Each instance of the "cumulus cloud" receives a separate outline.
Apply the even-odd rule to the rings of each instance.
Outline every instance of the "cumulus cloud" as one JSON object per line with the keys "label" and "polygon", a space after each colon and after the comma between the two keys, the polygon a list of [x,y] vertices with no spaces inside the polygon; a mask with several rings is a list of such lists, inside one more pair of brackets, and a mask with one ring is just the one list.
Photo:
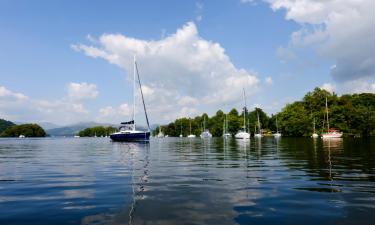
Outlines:
{"label": "cumulus cloud", "polygon": [[27,100],[28,98],[27,96],[21,93],[15,92],[12,91],[3,86],[0,86],[0,100],[13,100],[20,101]]}
{"label": "cumulus cloud", "polygon": [[[159,40],[142,40],[119,34],[102,34],[95,43],[71,45],[73,49],[94,58],[101,58],[126,70],[128,74],[132,74],[133,66],[133,55],[137,55],[140,72],[144,86],[144,94],[149,96],[145,99],[152,113],[158,118],[167,120],[174,116],[186,113],[201,112],[221,108],[223,104],[232,105],[240,102],[242,88],[246,89],[249,96],[257,92],[259,80],[256,76],[243,69],[235,67],[225,52],[224,48],[218,43],[204,39],[199,34],[196,26],[193,22],[189,22],[173,34]],[[189,106],[191,110],[182,109]]]}
{"label": "cumulus cloud", "polygon": [[[82,115],[86,115],[90,112],[84,107],[84,99],[90,98],[94,95],[89,95],[80,89],[68,88],[66,96],[54,100],[46,99],[37,99],[28,97],[24,94],[12,91],[5,87],[0,86],[0,118],[4,118],[17,121],[26,122],[30,122],[45,121],[54,122],[58,124],[65,123],[77,122],[82,120]],[[75,98],[77,93],[83,94],[85,98]],[[72,82],[68,87],[74,87]],[[83,87],[87,86],[90,87],[93,85],[83,85]]]}
{"label": "cumulus cloud", "polygon": [[77,100],[92,99],[96,98],[99,92],[97,90],[97,86],[94,84],[89,84],[85,82],[81,83],[76,83],[72,82],[67,85],[68,95],[71,99]]}
{"label": "cumulus cloud", "polygon": [[[112,121],[117,121],[117,122],[126,120],[127,118],[131,119],[133,115],[133,106],[128,104],[129,103],[123,103],[117,107],[109,106],[104,107],[99,109],[99,114],[97,118],[95,118],[99,121],[105,122]],[[136,108],[136,112],[137,114],[140,110]]]}
{"label": "cumulus cloud", "polygon": [[373,29],[375,18],[373,11],[375,7],[375,1],[371,0],[263,0],[270,4],[273,10],[286,10],[286,19],[294,21],[301,25],[301,29],[294,32],[291,36],[291,45],[294,47],[313,46],[319,53],[336,61],[336,67],[331,70],[331,75],[336,82],[345,82],[365,78],[375,78],[375,44],[375,29]]}
{"label": "cumulus cloud", "polygon": [[321,89],[323,89],[327,91],[332,93],[334,92],[336,88],[334,84],[328,83],[324,83],[321,87]]}

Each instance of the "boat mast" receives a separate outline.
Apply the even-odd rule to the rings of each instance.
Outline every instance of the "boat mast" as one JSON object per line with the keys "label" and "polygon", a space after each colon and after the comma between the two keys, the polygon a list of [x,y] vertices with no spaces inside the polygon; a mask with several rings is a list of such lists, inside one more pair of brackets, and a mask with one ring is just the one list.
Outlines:
{"label": "boat mast", "polygon": [[136,99],[135,92],[135,87],[136,71],[136,57],[134,54],[133,59],[134,63],[133,68],[133,130],[134,132],[136,128],[135,121],[135,97]]}
{"label": "boat mast", "polygon": [[226,132],[226,119],[224,114],[223,130],[223,136],[225,136]]}
{"label": "boat mast", "polygon": [[276,123],[277,133],[279,133],[278,129],[278,125],[277,116],[276,117]]}
{"label": "boat mast", "polygon": [[257,110],[257,118],[258,122],[259,134],[261,134],[261,127],[259,118],[259,114]]}
{"label": "boat mast", "polygon": [[243,92],[244,106],[244,127],[243,125],[244,129],[244,132],[246,132],[246,99],[245,94],[245,90],[243,87]]}
{"label": "boat mast", "polygon": [[136,62],[135,60],[135,65],[136,73],[138,78],[138,82],[141,96],[144,110],[146,120],[148,128],[148,131],[150,131],[150,126],[147,113],[146,107],[143,94],[141,82],[139,74],[138,67]]}
{"label": "boat mast", "polygon": [[329,132],[329,128],[330,130],[329,125],[329,114],[328,109],[327,96],[326,99],[326,107],[327,121],[327,130],[328,128],[327,132]]}
{"label": "boat mast", "polygon": [[204,132],[206,130],[205,126],[206,124],[205,115],[204,117],[203,130]]}
{"label": "boat mast", "polygon": [[189,117],[190,127],[190,136],[191,134],[191,119]]}
{"label": "boat mast", "polygon": [[228,133],[228,121],[227,114],[225,115],[226,121],[225,125],[226,127],[226,133]]}
{"label": "boat mast", "polygon": [[315,119],[314,117],[313,124],[313,133],[315,134],[316,133],[315,128]]}

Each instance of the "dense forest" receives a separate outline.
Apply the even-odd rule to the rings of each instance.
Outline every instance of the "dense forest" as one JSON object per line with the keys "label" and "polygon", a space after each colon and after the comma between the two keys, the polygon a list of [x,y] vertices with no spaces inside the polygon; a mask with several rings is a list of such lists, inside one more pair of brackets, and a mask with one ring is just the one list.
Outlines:
{"label": "dense forest", "polygon": [[[283,136],[310,136],[313,131],[313,121],[316,120],[316,132],[320,134],[323,130],[323,125],[325,109],[325,97],[328,100],[330,124],[332,128],[340,129],[346,135],[357,135],[366,136],[375,135],[375,94],[368,93],[356,94],[348,94],[340,96],[317,87],[315,90],[306,94],[301,101],[297,101],[287,105],[279,113],[269,116],[260,108],[256,108],[252,111],[242,109],[240,113],[236,109],[232,109],[227,115],[229,132],[234,135],[243,125],[243,114],[245,110],[247,121],[247,128],[253,135],[255,126],[257,125],[257,112],[258,112],[263,133],[272,133],[276,132],[276,118],[277,118],[279,130]],[[206,121],[206,126],[215,137],[222,136],[223,132],[223,124],[225,115],[222,110],[218,110],[214,116],[210,117],[206,114],[192,118],[180,118],[171,123],[161,126],[161,130],[165,135],[174,136],[179,136],[181,132],[185,136],[190,135],[190,122],[191,124],[191,133],[199,136],[202,131],[204,117]],[[159,127],[152,131],[154,135],[158,133]]]}
{"label": "dense forest", "polygon": [[100,126],[95,126],[97,127],[87,128],[83,130],[78,133],[78,136],[83,137],[91,137],[98,136],[96,137],[103,136],[107,136],[117,131],[117,129],[111,126],[106,127]]}
{"label": "dense forest", "polygon": [[21,125],[14,125],[9,127],[2,132],[0,136],[3,137],[20,137],[18,136],[23,135],[26,137],[45,137],[46,135],[46,133],[43,128],[36,124],[23,124]]}
{"label": "dense forest", "polygon": [[16,125],[13,123],[13,122],[2,119],[0,119],[0,134],[9,127]]}

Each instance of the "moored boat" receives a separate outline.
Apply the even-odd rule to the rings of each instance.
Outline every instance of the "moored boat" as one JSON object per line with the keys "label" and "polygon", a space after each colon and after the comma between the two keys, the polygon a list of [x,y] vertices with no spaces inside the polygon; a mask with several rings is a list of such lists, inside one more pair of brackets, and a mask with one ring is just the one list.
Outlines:
{"label": "moored boat", "polygon": [[336,129],[334,129],[330,128],[329,120],[329,116],[328,105],[327,99],[326,97],[326,102],[325,107],[326,105],[326,112],[327,132],[323,132],[322,134],[322,138],[324,139],[341,138],[342,138],[343,134],[343,133]]}
{"label": "moored boat", "polygon": [[243,98],[244,102],[243,115],[244,119],[243,117],[244,123],[242,129],[241,129],[235,134],[235,138],[238,139],[250,139],[250,134],[251,133],[247,132],[246,121],[246,113],[247,109],[246,104],[246,98],[245,91],[243,88]]}
{"label": "moored boat", "polygon": [[[122,122],[120,127],[119,128],[119,132],[116,132],[110,135],[111,141],[128,142],[149,141],[150,137],[150,128],[147,113],[143,95],[141,82],[135,57],[134,57],[133,80],[133,119],[130,121],[126,122]],[[143,130],[137,130],[136,128],[135,117],[135,109],[136,103],[135,105],[136,89],[136,74],[142,99],[143,107],[148,128],[149,129],[145,131]]]}

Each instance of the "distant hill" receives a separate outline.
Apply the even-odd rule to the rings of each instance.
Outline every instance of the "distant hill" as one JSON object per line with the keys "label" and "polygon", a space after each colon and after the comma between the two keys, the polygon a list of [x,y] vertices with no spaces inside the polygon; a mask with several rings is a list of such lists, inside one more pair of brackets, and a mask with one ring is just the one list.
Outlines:
{"label": "distant hill", "polygon": [[0,119],[0,133],[1,133],[9,127],[16,125],[13,123],[13,122],[2,119]]}
{"label": "distant hill", "polygon": [[51,136],[73,136],[77,134],[78,134],[78,132],[87,128],[98,126],[112,126],[117,127],[117,125],[110,124],[106,123],[86,122],[81,122],[83,123],[79,123],[57,128],[49,129],[46,130],[47,134]]}

